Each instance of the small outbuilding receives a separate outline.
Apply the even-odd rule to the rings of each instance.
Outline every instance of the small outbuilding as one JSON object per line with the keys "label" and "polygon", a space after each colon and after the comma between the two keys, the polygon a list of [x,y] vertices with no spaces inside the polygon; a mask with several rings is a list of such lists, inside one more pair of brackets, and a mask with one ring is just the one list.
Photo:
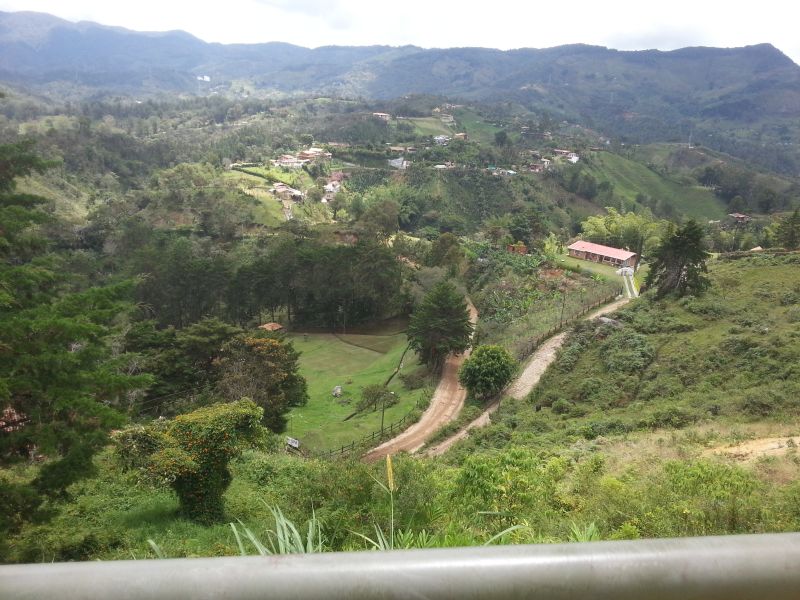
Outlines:
{"label": "small outbuilding", "polygon": [[639,258],[636,253],[621,249],[585,241],[581,240],[575,242],[568,247],[569,256],[576,258],[593,262],[606,264],[617,267],[635,267]]}
{"label": "small outbuilding", "polygon": [[260,329],[271,332],[283,331],[285,329],[284,326],[276,322],[272,322],[266,323],[257,327]]}

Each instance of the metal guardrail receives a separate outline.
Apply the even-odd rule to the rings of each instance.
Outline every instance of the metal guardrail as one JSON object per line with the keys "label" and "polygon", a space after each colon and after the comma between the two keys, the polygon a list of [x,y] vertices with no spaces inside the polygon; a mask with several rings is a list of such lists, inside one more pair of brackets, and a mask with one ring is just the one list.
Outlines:
{"label": "metal guardrail", "polygon": [[297,599],[423,598],[427,600],[447,599],[606,600],[797,600],[800,596],[800,533],[544,545],[498,546],[445,549],[277,556],[95,562],[0,566],[0,599],[19,600],[47,598],[137,600],[145,598],[186,599],[225,598],[240,600],[275,598],[284,600]]}

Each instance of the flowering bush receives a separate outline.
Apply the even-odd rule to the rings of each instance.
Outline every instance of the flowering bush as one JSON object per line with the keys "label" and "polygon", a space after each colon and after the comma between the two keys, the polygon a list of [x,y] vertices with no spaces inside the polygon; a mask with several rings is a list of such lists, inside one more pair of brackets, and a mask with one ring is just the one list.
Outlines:
{"label": "flowering bush", "polygon": [[170,421],[158,421],[146,426],[134,426],[114,433],[117,453],[125,467],[138,469],[151,482],[172,487],[178,496],[182,512],[191,519],[206,523],[222,520],[224,515],[224,493],[232,480],[228,466],[231,458],[239,454],[247,446],[259,445],[264,439],[265,429],[260,425],[264,410],[247,398],[230,404],[215,404],[178,417]]}

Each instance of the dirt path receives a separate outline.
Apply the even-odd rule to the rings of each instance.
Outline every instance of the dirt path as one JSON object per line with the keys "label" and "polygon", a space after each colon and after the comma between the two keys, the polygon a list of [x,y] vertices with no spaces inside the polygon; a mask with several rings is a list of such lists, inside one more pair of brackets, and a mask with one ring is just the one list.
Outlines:
{"label": "dirt path", "polygon": [[733,446],[723,447],[718,447],[707,450],[703,455],[723,455],[744,462],[749,462],[765,456],[776,456],[784,454],[792,450],[796,450],[800,445],[800,436],[794,437],[779,437],[761,438],[753,440],[749,440]]}
{"label": "dirt path", "polygon": [[[567,335],[566,331],[554,336],[545,341],[534,353],[530,358],[519,377],[509,385],[504,395],[519,400],[524,399],[538,382],[542,375],[555,359],[558,350],[563,344]],[[470,430],[487,426],[491,422],[490,415],[496,411],[501,403],[499,399],[490,404],[482,414],[452,436],[423,453],[427,456],[436,456],[442,454],[459,441],[467,437]],[[628,302],[630,298],[622,298],[598,309],[584,317],[588,320],[613,312]]]}
{"label": "dirt path", "polygon": [[[402,451],[413,453],[420,449],[430,437],[438,431],[440,427],[457,417],[463,407],[466,397],[466,390],[458,383],[458,371],[461,365],[471,352],[469,348],[465,353],[458,355],[450,355],[446,360],[441,377],[428,408],[417,422],[397,436],[370,451],[364,456],[364,460],[369,461],[379,460],[389,454],[394,454]],[[468,301],[470,320],[474,326],[477,322],[478,314],[476,309],[472,303]]]}

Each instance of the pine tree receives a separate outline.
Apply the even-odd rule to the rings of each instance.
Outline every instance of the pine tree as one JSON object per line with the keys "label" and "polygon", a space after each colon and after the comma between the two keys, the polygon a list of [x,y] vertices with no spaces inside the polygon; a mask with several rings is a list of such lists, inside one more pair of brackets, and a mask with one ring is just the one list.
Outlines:
{"label": "pine tree", "polygon": [[710,255],[706,252],[703,239],[704,233],[701,227],[693,220],[689,220],[683,226],[676,228],[672,226],[655,252],[646,281],[648,287],[655,286],[659,297],[675,292],[680,296],[689,294],[700,295],[710,286],[710,280],[704,275],[707,271],[706,261]]}
{"label": "pine tree", "polygon": [[789,250],[795,250],[800,248],[800,209],[795,209],[792,215],[786,217],[779,223],[777,231],[777,238],[782,247]]}
{"label": "pine tree", "polygon": [[[16,192],[16,179],[49,166],[35,154],[30,143],[0,145],[0,323],[0,410],[10,406],[23,419],[20,427],[0,435],[0,461],[4,463],[27,457],[27,451],[35,450],[49,457],[32,485],[40,494],[58,495],[71,483],[91,472],[91,457],[96,450],[106,444],[108,430],[123,423],[124,415],[114,407],[121,407],[128,390],[146,385],[150,380],[149,376],[129,375],[125,355],[114,355],[107,342],[115,322],[131,308],[132,282],[74,292],[64,292],[66,278],[58,256],[48,251],[49,241],[39,234],[35,226],[52,218],[40,208],[46,199]],[[4,501],[0,489],[0,505]]]}
{"label": "pine tree", "polygon": [[407,332],[410,346],[418,352],[421,361],[435,371],[440,371],[447,354],[454,352],[463,352],[469,345],[473,327],[469,319],[469,313],[465,300],[450,282],[440,282],[428,293],[412,315]]}

